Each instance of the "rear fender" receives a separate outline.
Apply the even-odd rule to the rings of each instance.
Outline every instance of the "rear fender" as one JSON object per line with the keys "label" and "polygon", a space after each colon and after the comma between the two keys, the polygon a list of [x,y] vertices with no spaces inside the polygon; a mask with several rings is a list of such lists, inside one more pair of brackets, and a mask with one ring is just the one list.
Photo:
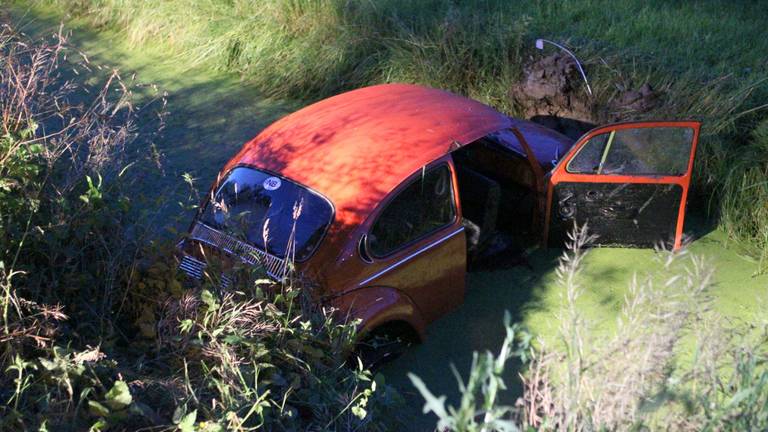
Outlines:
{"label": "rear fender", "polygon": [[359,336],[363,336],[370,331],[390,322],[403,322],[411,326],[417,335],[420,341],[424,341],[426,324],[419,310],[407,295],[395,289],[386,287],[367,287],[346,293],[335,299],[333,303],[344,314],[350,319],[360,319]]}

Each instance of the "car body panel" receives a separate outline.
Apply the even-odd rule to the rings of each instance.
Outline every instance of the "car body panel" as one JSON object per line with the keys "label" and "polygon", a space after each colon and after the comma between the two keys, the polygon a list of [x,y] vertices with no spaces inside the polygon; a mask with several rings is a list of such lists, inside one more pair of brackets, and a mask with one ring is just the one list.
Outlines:
{"label": "car body panel", "polygon": [[381,262],[380,269],[362,281],[359,285],[380,284],[387,286],[396,286],[410,297],[420,309],[424,320],[428,323],[453,310],[463,303],[465,288],[465,272],[466,268],[464,228],[459,224],[454,224],[437,231],[423,240],[401,250]]}
{"label": "car body panel", "polygon": [[[466,262],[465,253],[465,241],[461,218],[455,172],[449,156],[447,155],[424,167],[424,171],[444,165],[451,169],[451,175],[453,198],[457,211],[455,220],[449,224],[405,245],[387,256],[378,258],[361,253],[360,240],[351,242],[354,246],[343,255],[352,259],[338,260],[336,268],[339,272],[329,272],[325,281],[335,287],[332,296],[373,286],[388,286],[395,287],[414,301],[419,308],[424,322],[428,323],[459,306],[464,299]],[[364,239],[363,235],[368,233],[382,211],[406,187],[420,176],[421,172],[416,172],[406,179],[386,197],[361,226],[355,238]]]}
{"label": "car body panel", "polygon": [[370,286],[348,292],[334,299],[332,305],[351,319],[359,319],[363,324],[360,330],[362,336],[368,331],[393,322],[402,322],[407,323],[422,341],[425,337],[425,331],[427,323],[423,318],[419,309],[406,294],[394,288],[382,286]]}
{"label": "car body panel", "polygon": [[421,167],[445,155],[455,148],[510,125],[510,119],[485,105],[444,91],[406,84],[386,84],[355,90],[318,102],[291,114],[271,125],[244,146],[241,150],[224,168],[223,173],[238,164],[251,165],[280,174],[321,193],[334,203],[337,218],[321,247],[337,251],[347,239],[352,229],[365,220],[386,195]]}

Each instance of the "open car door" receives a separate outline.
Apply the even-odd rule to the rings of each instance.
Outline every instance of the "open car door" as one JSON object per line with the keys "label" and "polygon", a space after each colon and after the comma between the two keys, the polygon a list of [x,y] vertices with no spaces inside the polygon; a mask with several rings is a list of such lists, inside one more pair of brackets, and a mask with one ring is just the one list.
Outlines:
{"label": "open car door", "polygon": [[588,224],[589,232],[598,236],[596,243],[600,245],[651,247],[661,243],[678,249],[682,243],[684,220],[694,158],[701,123],[692,121],[674,122],[665,121],[618,124],[597,128],[580,139],[552,172],[548,184],[545,238],[551,244],[561,243],[575,223],[579,225]]}

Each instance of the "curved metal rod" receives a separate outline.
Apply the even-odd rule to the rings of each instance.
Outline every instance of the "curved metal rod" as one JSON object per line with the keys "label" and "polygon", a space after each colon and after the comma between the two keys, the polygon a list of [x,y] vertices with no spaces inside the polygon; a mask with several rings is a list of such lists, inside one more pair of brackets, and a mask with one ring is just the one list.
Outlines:
{"label": "curved metal rod", "polygon": [[590,97],[594,96],[593,95],[591,88],[589,84],[585,73],[578,59],[573,52],[561,45],[555,42],[549,40],[543,39],[537,39],[535,43],[537,49],[542,50],[544,49],[544,42],[548,43],[564,51],[572,57],[576,63],[579,71],[585,81],[586,87]]}

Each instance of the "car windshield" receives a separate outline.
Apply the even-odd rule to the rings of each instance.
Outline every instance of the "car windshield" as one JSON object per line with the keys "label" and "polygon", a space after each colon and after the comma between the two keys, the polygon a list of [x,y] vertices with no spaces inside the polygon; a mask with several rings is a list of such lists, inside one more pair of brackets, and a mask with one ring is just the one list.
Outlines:
{"label": "car windshield", "polygon": [[284,258],[291,253],[291,247],[295,251],[294,260],[299,261],[306,260],[316,249],[333,217],[333,208],[327,199],[312,191],[287,179],[252,168],[239,167],[232,170],[223,181],[203,210],[201,217],[203,223],[241,239],[279,258]]}

